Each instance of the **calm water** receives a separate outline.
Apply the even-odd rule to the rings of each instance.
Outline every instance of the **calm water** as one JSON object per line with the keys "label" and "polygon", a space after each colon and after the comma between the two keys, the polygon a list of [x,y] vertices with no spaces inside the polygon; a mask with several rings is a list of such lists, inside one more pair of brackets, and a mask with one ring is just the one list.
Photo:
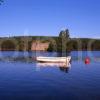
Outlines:
{"label": "calm water", "polygon": [[[38,63],[31,58],[31,57],[40,55],[45,56],[57,56],[57,54],[55,53],[47,53],[39,52],[37,53],[33,52],[27,53],[29,52],[0,52],[0,100],[100,100],[100,54],[99,50],[98,52],[75,52],[75,51],[71,53],[72,58],[72,62],[70,67],[65,68],[58,66],[60,65],[53,64],[51,65],[42,63]],[[84,58],[87,57],[87,56],[91,58],[91,63],[87,65],[84,64]]]}

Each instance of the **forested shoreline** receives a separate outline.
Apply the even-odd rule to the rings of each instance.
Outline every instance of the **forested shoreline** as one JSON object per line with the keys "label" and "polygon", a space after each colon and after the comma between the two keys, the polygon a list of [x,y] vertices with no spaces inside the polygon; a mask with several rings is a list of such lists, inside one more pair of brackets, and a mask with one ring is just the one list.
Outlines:
{"label": "forested shoreline", "polygon": [[5,50],[10,51],[14,50],[17,51],[15,50],[20,51],[31,51],[32,42],[33,43],[37,42],[35,41],[40,41],[42,43],[49,43],[48,49],[45,51],[50,51],[50,52],[54,51],[59,52],[74,51],[88,51],[86,50],[95,51],[99,51],[100,49],[100,39],[83,38],[71,38],[70,35],[69,30],[67,29],[65,30],[64,30],[60,32],[58,38],[57,36],[53,37],[55,36],[51,37],[53,36],[49,37],[51,36],[22,36],[6,37],[1,37],[0,40],[0,50],[3,51],[7,51]]}

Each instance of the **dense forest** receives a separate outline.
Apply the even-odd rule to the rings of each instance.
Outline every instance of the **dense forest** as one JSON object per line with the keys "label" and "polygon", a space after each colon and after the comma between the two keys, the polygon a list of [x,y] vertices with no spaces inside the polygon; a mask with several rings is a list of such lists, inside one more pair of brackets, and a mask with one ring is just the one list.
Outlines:
{"label": "dense forest", "polygon": [[71,39],[70,34],[68,29],[64,30],[63,30],[60,32],[58,37],[54,37],[42,36],[22,36],[8,37],[4,37],[0,38],[0,50],[4,51],[5,50],[10,50],[25,51],[31,51],[32,42],[33,43],[37,41],[41,41],[39,42],[44,43],[49,42],[49,46],[47,50],[48,51],[64,52],[69,51],[74,51],[81,50],[83,51],[88,50],[92,51],[90,50],[98,50],[99,52],[100,48],[100,39],[96,39],[82,38],[72,38]]}

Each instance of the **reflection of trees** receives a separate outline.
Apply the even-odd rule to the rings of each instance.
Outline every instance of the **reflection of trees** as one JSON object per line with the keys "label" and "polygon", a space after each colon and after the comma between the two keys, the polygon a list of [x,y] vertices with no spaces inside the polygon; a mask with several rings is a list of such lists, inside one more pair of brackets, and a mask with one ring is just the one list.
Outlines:
{"label": "reflection of trees", "polygon": [[57,57],[63,57],[61,56],[66,57],[71,55],[70,52],[59,52],[58,54],[57,52]]}
{"label": "reflection of trees", "polygon": [[67,73],[69,72],[70,67],[59,67],[60,71]]}
{"label": "reflection of trees", "polygon": [[8,57],[4,57],[0,58],[0,61],[4,61],[7,62],[5,61],[9,62],[7,61],[11,62],[9,61],[13,62],[11,61],[16,62],[27,62],[32,63],[33,62],[33,58],[29,57],[18,57],[6,56]]}

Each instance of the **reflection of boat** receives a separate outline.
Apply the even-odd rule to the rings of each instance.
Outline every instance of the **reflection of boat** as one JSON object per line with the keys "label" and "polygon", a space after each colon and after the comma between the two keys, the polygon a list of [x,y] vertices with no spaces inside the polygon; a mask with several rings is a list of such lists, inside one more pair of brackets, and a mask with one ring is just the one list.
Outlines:
{"label": "reflection of boat", "polygon": [[56,66],[57,67],[70,67],[72,65],[70,63],[66,64],[67,63],[37,63],[37,66],[45,67],[49,66],[52,67]]}
{"label": "reflection of boat", "polygon": [[36,60],[39,62],[43,62],[56,63],[70,63],[71,59],[71,56],[67,56],[69,57],[36,57]]}
{"label": "reflection of boat", "polygon": [[60,71],[67,73],[69,72],[70,67],[59,67]]}
{"label": "reflection of boat", "polygon": [[37,63],[37,67],[39,68],[48,67],[58,67],[60,70],[61,71],[68,73],[70,68],[71,68],[71,63],[66,64],[68,63],[39,63],[41,62]]}

